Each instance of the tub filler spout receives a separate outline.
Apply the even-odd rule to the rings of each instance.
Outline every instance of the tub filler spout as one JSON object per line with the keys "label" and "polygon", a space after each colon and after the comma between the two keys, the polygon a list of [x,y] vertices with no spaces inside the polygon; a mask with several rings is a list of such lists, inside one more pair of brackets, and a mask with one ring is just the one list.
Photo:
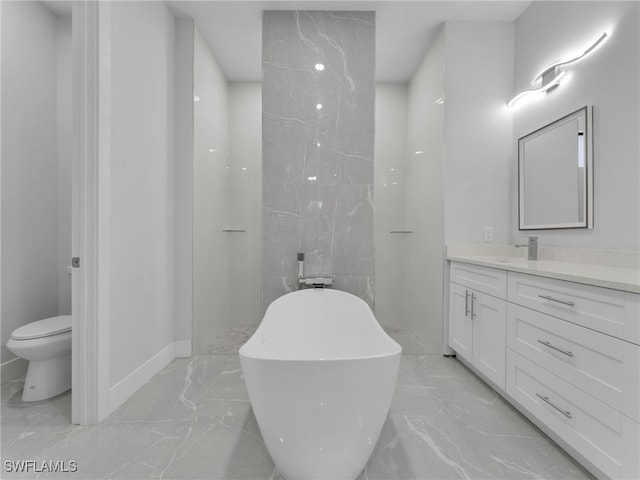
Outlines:
{"label": "tub filler spout", "polygon": [[324,275],[312,277],[305,277],[305,268],[304,264],[305,258],[305,253],[297,253],[298,269],[298,289],[305,287],[322,288],[330,286],[333,284],[333,277]]}

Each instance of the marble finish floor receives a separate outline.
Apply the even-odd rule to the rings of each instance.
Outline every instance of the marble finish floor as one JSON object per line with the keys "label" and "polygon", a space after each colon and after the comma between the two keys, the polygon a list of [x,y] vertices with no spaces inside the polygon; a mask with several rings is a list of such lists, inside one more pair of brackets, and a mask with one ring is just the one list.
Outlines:
{"label": "marble finish floor", "polygon": [[422,342],[421,338],[412,331],[408,329],[399,327],[384,327],[384,329],[388,335],[394,339],[397,343],[401,345],[403,354],[424,354],[428,352],[426,345]]}
{"label": "marble finish floor", "polygon": [[240,327],[229,328],[223,332],[215,336],[204,352],[204,355],[235,355],[238,353],[238,349],[251,337],[257,328],[257,326],[244,326]]}
{"label": "marble finish floor", "polygon": [[[32,406],[20,402],[21,379],[2,384],[1,400],[2,478],[155,479],[212,479],[281,480],[265,447],[249,403],[237,355],[205,355],[192,358],[176,359],[101,424],[92,426],[70,425],[70,393]],[[561,450],[455,359],[424,355],[403,355],[394,401],[373,455],[358,480],[489,479],[583,479],[590,477]],[[21,474],[7,471],[6,462],[20,460],[77,462],[77,472],[62,474]]]}

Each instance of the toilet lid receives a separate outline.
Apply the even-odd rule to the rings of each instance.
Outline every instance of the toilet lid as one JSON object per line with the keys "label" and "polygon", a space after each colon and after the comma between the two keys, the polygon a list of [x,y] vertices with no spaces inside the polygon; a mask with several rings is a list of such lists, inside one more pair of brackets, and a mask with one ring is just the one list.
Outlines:
{"label": "toilet lid", "polygon": [[50,336],[71,331],[71,315],[62,315],[32,322],[18,328],[11,333],[11,338],[15,340],[23,340],[39,338]]}

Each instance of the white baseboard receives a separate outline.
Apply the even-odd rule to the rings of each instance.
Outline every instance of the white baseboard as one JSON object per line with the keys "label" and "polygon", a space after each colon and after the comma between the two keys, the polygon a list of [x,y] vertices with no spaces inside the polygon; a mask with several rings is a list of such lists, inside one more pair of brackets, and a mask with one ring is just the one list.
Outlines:
{"label": "white baseboard", "polygon": [[28,365],[28,361],[18,357],[17,357],[2,364],[0,372],[1,383],[5,383],[26,374],[27,369]]}
{"label": "white baseboard", "polygon": [[175,341],[175,353],[176,357],[192,357],[192,341],[188,340],[183,341]]}
{"label": "white baseboard", "polygon": [[113,412],[154,376],[158,373],[173,360],[176,358],[176,347],[175,343],[171,343],[166,347],[148,360],[126,377],[110,388],[109,393],[109,412]]}

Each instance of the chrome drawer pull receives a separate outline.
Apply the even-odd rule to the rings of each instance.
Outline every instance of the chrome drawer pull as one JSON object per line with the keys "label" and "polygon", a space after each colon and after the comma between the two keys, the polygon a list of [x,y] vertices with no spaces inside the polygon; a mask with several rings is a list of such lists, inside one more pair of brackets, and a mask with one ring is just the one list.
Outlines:
{"label": "chrome drawer pull", "polygon": [[539,293],[538,297],[548,300],[560,303],[566,305],[571,306],[575,306],[574,302],[562,300],[546,295],[540,295]]}
{"label": "chrome drawer pull", "polygon": [[536,393],[536,396],[543,400],[546,403],[556,410],[561,413],[568,418],[572,418],[571,412],[563,410],[552,403],[549,399],[549,398],[538,393]]}
{"label": "chrome drawer pull", "polygon": [[465,292],[465,316],[468,316],[469,312],[468,304],[469,296],[469,292],[467,289]]}
{"label": "chrome drawer pull", "polygon": [[474,310],[474,302],[476,298],[475,295],[476,294],[472,292],[471,295],[471,319],[473,320],[477,315],[477,314]]}
{"label": "chrome drawer pull", "polygon": [[573,357],[573,353],[570,351],[563,350],[551,344],[550,342],[541,340],[537,340],[537,342],[542,344],[550,348],[570,357]]}

